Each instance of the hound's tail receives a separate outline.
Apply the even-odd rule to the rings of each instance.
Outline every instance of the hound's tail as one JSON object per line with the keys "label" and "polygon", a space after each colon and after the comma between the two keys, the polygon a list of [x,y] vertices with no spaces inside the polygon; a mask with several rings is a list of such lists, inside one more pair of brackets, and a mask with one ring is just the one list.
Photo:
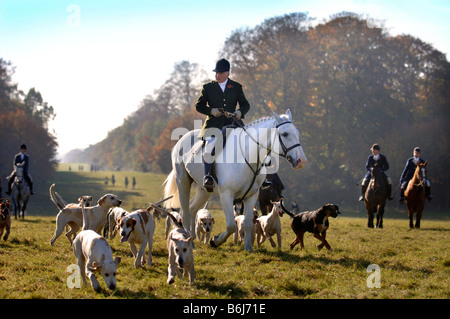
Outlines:
{"label": "hound's tail", "polygon": [[88,229],[86,214],[85,209],[84,201],[81,201],[81,206],[83,221],[82,229],[83,231]]}
{"label": "hound's tail", "polygon": [[63,209],[67,204],[64,200],[58,193],[54,191],[55,184],[52,184],[49,189],[50,198],[51,200],[56,206],[59,210]]}
{"label": "hound's tail", "polygon": [[289,211],[284,207],[283,202],[284,201],[282,197],[280,200],[282,210],[288,215],[289,215],[289,216],[294,218],[295,215]]}
{"label": "hound's tail", "polygon": [[180,206],[180,202],[178,192],[178,188],[176,182],[176,175],[175,170],[172,170],[171,172],[166,179],[163,184],[164,185],[164,198],[166,198],[172,195],[173,195],[173,197],[165,202],[164,207],[169,208],[179,208]]}
{"label": "hound's tail", "polygon": [[179,222],[176,217],[174,215],[173,216],[171,212],[167,211],[167,216],[172,219],[173,225],[174,225],[178,228],[184,228],[181,222],[180,224],[180,220]]}

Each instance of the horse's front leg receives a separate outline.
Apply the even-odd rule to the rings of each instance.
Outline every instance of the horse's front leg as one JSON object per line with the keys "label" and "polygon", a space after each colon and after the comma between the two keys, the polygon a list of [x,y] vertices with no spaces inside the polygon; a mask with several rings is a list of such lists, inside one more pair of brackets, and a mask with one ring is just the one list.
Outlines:
{"label": "horse's front leg", "polygon": [[244,211],[245,209],[244,226],[245,233],[244,240],[244,249],[249,252],[252,252],[252,240],[251,236],[254,226],[253,217],[254,219],[253,212],[253,208],[256,202],[259,193],[257,191],[254,195],[244,200]]}
{"label": "horse's front leg", "polygon": [[27,207],[28,198],[24,198],[23,200],[22,207],[21,212],[22,210],[22,218],[23,220],[25,216],[25,212]]}
{"label": "horse's front leg", "polygon": [[191,215],[189,201],[191,184],[186,176],[185,178],[178,181],[177,182],[178,191],[181,209],[183,228],[188,231],[192,237],[192,239],[195,239],[195,224],[190,222],[192,218]]}
{"label": "horse's front leg", "polygon": [[[213,247],[217,247],[224,243],[230,235],[234,233],[237,228],[236,223],[234,218],[233,203],[233,196],[228,192],[220,194],[220,200],[222,208],[225,214],[226,222],[226,230],[217,236],[214,236],[210,241],[210,245]],[[244,237],[247,239],[247,236]]]}

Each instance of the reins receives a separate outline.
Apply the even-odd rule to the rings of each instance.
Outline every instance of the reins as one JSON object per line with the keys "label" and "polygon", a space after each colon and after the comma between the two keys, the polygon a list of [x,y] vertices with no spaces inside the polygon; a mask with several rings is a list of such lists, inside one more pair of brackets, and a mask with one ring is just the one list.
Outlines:
{"label": "reins", "polygon": [[[256,170],[251,166],[245,155],[241,144],[239,144],[241,152],[248,167],[252,170],[253,174],[252,180],[249,186],[243,196],[239,199],[234,200],[237,203],[241,203],[249,193],[253,185],[263,166],[266,159],[272,151],[272,149],[259,143],[252,135],[248,133],[244,125],[237,119],[235,114],[225,111],[222,107],[218,110],[223,113],[227,117],[232,119],[235,124],[243,130],[247,135],[252,140],[256,143],[257,147],[266,148],[267,152],[260,166],[260,159],[259,148],[257,154],[257,161]],[[279,134],[278,135],[279,141],[284,154],[281,154],[274,151],[272,152],[287,159],[288,155],[286,154],[291,150],[297,147],[301,147],[300,143],[295,144],[287,148],[281,138]],[[291,120],[275,125],[276,129],[285,124],[292,124]]]}

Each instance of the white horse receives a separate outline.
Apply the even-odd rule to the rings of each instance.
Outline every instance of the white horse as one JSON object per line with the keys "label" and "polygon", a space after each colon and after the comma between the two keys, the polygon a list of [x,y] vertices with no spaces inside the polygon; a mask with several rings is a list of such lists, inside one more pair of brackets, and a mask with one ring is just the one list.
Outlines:
{"label": "white horse", "polygon": [[[241,128],[236,128],[228,132],[226,145],[222,148],[221,138],[220,134],[215,134],[216,140],[215,174],[218,179],[213,192],[220,194],[220,200],[226,219],[226,230],[209,241],[212,247],[216,247],[225,242],[229,236],[235,232],[236,226],[234,218],[233,201],[238,198],[244,203],[245,215],[244,223],[245,233],[250,234],[253,226],[253,208],[257,199],[259,189],[265,178],[266,173],[272,173],[275,165],[279,162],[277,155],[285,157],[291,164],[294,169],[303,168],[307,161],[299,140],[299,132],[294,126],[290,110],[287,110],[286,114],[278,115],[274,112],[274,117],[257,120]],[[202,185],[204,174],[204,167],[201,150],[203,142],[196,138],[200,130],[195,130],[187,133],[178,141],[172,150],[172,171],[166,179],[164,191],[165,197],[175,195],[172,199],[166,202],[166,207],[181,207],[184,227],[194,236],[195,218],[197,211],[202,208],[211,195]],[[244,250],[252,251],[251,236],[245,236]],[[191,185],[194,181],[197,186],[197,193],[189,203]],[[272,172],[263,163],[268,163],[270,158]]]}
{"label": "white horse", "polygon": [[12,193],[11,197],[13,205],[13,208],[15,219],[17,219],[18,215],[24,219],[25,213],[30,195],[30,189],[27,182],[25,180],[22,166],[18,165],[16,168],[15,177],[12,187]]}

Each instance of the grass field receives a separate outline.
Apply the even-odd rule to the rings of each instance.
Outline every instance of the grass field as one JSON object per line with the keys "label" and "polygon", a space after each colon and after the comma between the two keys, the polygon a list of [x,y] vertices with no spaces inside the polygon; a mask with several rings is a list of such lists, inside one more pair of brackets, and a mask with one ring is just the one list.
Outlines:
{"label": "grass field", "polygon": [[[103,289],[100,293],[95,293],[90,286],[79,288],[68,288],[66,280],[72,274],[67,271],[67,267],[76,263],[76,259],[65,236],[60,237],[52,248],[49,243],[55,228],[55,216],[29,216],[23,221],[13,219],[10,239],[0,242],[0,298],[213,298],[282,298],[450,298],[450,221],[436,221],[424,219],[420,230],[409,230],[407,219],[385,219],[385,227],[381,229],[367,229],[365,218],[346,217],[343,210],[343,215],[331,221],[331,226],[326,237],[333,248],[332,252],[315,249],[319,242],[308,233],[305,237],[305,250],[289,250],[289,243],[295,238],[289,226],[290,220],[287,216],[282,217],[283,243],[281,250],[272,248],[267,240],[260,249],[255,247],[253,254],[245,252],[242,246],[234,246],[231,236],[219,249],[196,242],[195,258],[196,284],[190,287],[187,278],[177,279],[173,285],[167,285],[167,251],[164,236],[164,221],[157,222],[153,250],[153,266],[135,270],[131,252],[127,243],[121,243],[117,237],[110,242],[115,256],[122,256],[117,272],[118,288],[114,291],[107,290],[103,280],[98,277]],[[75,201],[75,194],[91,194],[98,199],[106,189],[117,194],[124,202],[124,208],[131,209],[132,205],[160,199],[162,176],[136,173],[138,185],[135,190],[124,188],[123,182],[126,172],[115,172],[117,183],[114,188],[104,186],[103,179],[112,173],[77,173],[60,171],[55,177],[56,189],[67,201]],[[216,221],[213,233],[221,232],[225,227],[224,215],[218,208],[211,211]],[[380,288],[369,288],[368,284],[375,275],[379,275]],[[374,273],[366,271],[369,265],[377,265],[380,272]]]}

